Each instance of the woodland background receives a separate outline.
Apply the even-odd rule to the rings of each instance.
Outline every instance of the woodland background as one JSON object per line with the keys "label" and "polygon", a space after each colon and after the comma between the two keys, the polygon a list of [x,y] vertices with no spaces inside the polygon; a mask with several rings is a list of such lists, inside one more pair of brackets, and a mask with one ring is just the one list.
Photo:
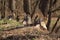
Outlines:
{"label": "woodland background", "polygon": [[[21,38],[21,40],[23,40],[24,37],[27,40],[29,39],[29,37],[32,37],[32,39],[30,38],[32,40],[36,39],[34,38],[36,35],[35,36],[33,35],[32,36],[28,36],[30,34],[30,31],[29,30],[33,30],[33,31],[31,31],[32,32],[32,34],[37,34],[39,36],[40,39],[39,40],[41,40],[42,37],[42,40],[46,38],[47,40],[51,40],[52,39],[53,40],[54,39],[54,40],[57,40],[58,37],[58,40],[60,39],[60,33],[59,30],[60,30],[60,0],[0,0],[0,35],[7,38],[2,38],[6,40],[8,40],[10,38],[11,40],[18,40],[19,38]],[[40,35],[40,36],[39,35],[41,32],[38,31],[36,32],[36,30],[33,30],[33,27],[32,28],[22,28],[22,29],[16,29],[16,30],[12,30],[12,31],[8,30],[9,29],[17,27],[16,28],[19,28],[22,24],[19,22],[24,19],[24,18],[27,15],[27,16],[30,16],[32,20],[32,22],[36,16],[35,15],[38,15],[39,16],[39,18],[43,18],[44,21],[46,19],[47,22],[46,25],[48,29],[47,30],[50,34],[47,34],[47,35]],[[21,36],[21,34],[20,33],[22,32],[23,34],[25,34],[25,36]],[[8,21],[9,18],[12,18],[12,21]],[[47,33],[46,30],[43,30],[44,33]],[[18,34],[17,36],[13,34]],[[4,31],[5,30],[7,29],[7,31]],[[58,35],[55,35],[55,34],[58,34]],[[9,37],[6,37],[6,35]],[[18,39],[15,39],[15,38],[18,38]],[[1,31],[3,29],[3,31]],[[11,33],[12,35],[10,35]],[[19,37],[18,35],[20,35]],[[54,37],[53,39],[52,37]],[[40,29],[39,30],[41,31]],[[47,19],[49,19],[47,20]],[[47,36],[45,37],[45,36]],[[56,37],[56,36],[58,36]],[[25,31],[26,30],[26,31]],[[28,31],[27,31],[28,30]],[[26,34],[25,34],[26,33]],[[27,35],[28,34],[28,35]],[[50,35],[51,34],[51,35]],[[20,37],[21,36],[21,37]],[[1,37],[0,37],[1,38]],[[22,38],[21,37],[22,37]],[[41,38],[40,37],[41,37]],[[11,38],[12,38],[12,39]],[[27,38],[27,39],[26,38]],[[37,40],[38,40],[38,39]]]}

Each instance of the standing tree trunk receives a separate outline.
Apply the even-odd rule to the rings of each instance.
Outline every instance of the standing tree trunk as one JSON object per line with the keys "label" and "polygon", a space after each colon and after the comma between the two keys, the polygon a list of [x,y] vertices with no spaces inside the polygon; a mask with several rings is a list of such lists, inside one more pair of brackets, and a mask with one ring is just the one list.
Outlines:
{"label": "standing tree trunk", "polygon": [[1,5],[2,3],[1,8],[1,18],[4,18],[5,16],[5,0],[1,0]]}
{"label": "standing tree trunk", "polygon": [[1,6],[2,8],[1,4],[1,0],[0,1],[0,20],[1,18]]}

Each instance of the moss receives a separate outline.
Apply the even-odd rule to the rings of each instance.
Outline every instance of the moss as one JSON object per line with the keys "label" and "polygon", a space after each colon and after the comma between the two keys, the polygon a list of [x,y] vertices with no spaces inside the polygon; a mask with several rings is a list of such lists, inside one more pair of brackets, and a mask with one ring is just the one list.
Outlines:
{"label": "moss", "polygon": [[[7,20],[3,19],[5,20],[0,20],[0,30],[2,30],[14,28],[18,26],[21,26],[23,24],[19,22],[18,22],[15,20]],[[5,25],[5,23],[6,23],[6,24]]]}

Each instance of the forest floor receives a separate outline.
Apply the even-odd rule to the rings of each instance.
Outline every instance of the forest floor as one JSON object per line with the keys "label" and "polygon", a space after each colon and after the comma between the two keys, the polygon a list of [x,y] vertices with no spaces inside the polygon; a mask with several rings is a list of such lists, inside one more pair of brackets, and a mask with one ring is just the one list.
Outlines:
{"label": "forest floor", "polygon": [[60,34],[59,33],[55,33],[49,34],[49,31],[40,29],[41,28],[30,27],[26,27],[24,28],[20,28],[12,30],[4,31],[0,31],[0,40],[60,40]]}
{"label": "forest floor", "polygon": [[[7,30],[3,31],[5,30],[0,30],[0,40],[60,40],[60,29],[57,33],[53,32],[52,34],[49,34],[50,31],[46,30],[42,30],[41,28],[35,28],[35,26],[30,27],[29,25],[28,27],[24,27],[20,28],[19,27],[11,30]],[[56,18],[52,18],[51,26],[49,27],[53,28],[52,27],[56,21],[58,19]],[[60,28],[60,19],[57,25],[57,28],[59,26]],[[18,22],[17,24],[19,24]],[[3,27],[2,29],[4,29]],[[10,21],[9,20],[9,22],[10,22]],[[15,22],[16,22],[16,21],[15,20]],[[14,23],[13,22],[13,24],[14,24]]]}

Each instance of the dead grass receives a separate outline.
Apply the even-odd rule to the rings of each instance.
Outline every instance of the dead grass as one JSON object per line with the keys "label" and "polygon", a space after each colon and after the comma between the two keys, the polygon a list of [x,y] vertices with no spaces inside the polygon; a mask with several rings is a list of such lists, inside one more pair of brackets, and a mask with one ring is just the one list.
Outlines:
{"label": "dead grass", "polygon": [[18,26],[21,26],[23,24],[19,22],[18,22],[15,20],[0,20],[0,30],[2,30],[14,28]]}

